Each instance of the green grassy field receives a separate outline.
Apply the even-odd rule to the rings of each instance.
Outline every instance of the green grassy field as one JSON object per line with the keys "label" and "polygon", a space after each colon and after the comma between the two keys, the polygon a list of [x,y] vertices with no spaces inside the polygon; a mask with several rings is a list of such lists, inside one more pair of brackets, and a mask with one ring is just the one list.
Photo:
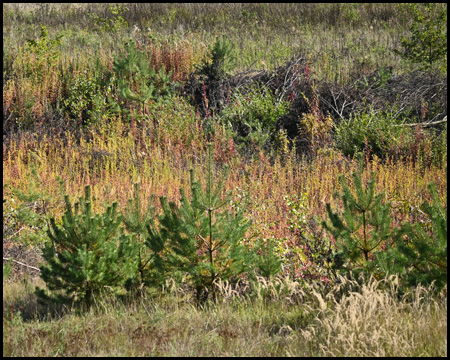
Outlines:
{"label": "green grassy field", "polygon": [[[387,239],[365,260],[353,259],[340,265],[326,258],[345,246],[324,229],[320,222],[328,220],[327,205],[342,215],[342,203],[334,193],[343,191],[340,174],[350,183],[361,154],[363,185],[368,186],[371,172],[375,173],[374,190],[384,204],[390,202],[389,215],[392,234],[408,221],[420,239],[432,239],[437,250],[447,246],[439,242],[447,215],[431,216],[424,203],[433,203],[435,213],[447,207],[446,52],[433,42],[430,51],[442,50],[435,61],[413,61],[403,53],[402,38],[410,38],[415,23],[413,7],[403,4],[151,4],[3,4],[3,245],[4,267],[3,294],[3,356],[447,356],[447,316],[446,257],[431,258],[424,273],[439,273],[446,286],[404,284],[407,275],[391,276],[372,266],[389,245]],[[60,227],[65,209],[64,194],[75,200],[83,194],[85,185],[92,186],[92,212],[99,213],[115,201],[121,212],[133,196],[133,184],[140,183],[143,210],[152,205],[160,213],[159,195],[180,206],[180,189],[190,194],[190,169],[195,169],[201,188],[208,187],[208,146],[214,144],[214,160],[218,177],[222,169],[230,170],[223,187],[232,194],[225,208],[233,212],[245,206],[245,220],[251,223],[240,241],[251,250],[259,243],[273,242],[282,269],[269,279],[251,269],[225,282],[216,283],[216,297],[199,305],[192,282],[166,279],[164,284],[126,296],[98,295],[90,309],[39,303],[34,287],[47,288],[37,269],[44,262],[42,247],[50,242],[46,232],[51,216]],[[146,58],[134,68],[117,65],[130,54],[130,43],[136,44],[136,53]],[[353,280],[342,268],[365,269],[365,280]],[[425,22],[445,11],[446,5],[435,5]],[[354,232],[357,239],[371,236],[365,225]],[[437,200],[427,185],[434,182]]]}

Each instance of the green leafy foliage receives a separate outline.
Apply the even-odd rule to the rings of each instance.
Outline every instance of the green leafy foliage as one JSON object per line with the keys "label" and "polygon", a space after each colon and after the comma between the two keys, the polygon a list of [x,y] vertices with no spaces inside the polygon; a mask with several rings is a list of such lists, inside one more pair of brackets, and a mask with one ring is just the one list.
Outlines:
{"label": "green leafy foliage", "polygon": [[388,81],[392,79],[392,68],[386,67],[382,67],[378,69],[374,75],[370,76],[363,75],[361,79],[356,82],[356,86],[364,90],[371,89],[376,89],[381,87],[387,83]]}
{"label": "green leafy foliage", "polygon": [[289,106],[288,102],[281,100],[277,100],[274,94],[266,87],[258,84],[254,84],[246,89],[238,90],[233,94],[231,102],[225,107],[220,116],[221,121],[230,129],[233,131],[233,136],[235,141],[239,146],[244,147],[252,146],[260,148],[268,144],[275,132],[278,119],[288,112]]}
{"label": "green leafy foliage", "polygon": [[411,4],[410,6],[413,18],[413,22],[410,28],[411,34],[410,38],[404,37],[401,38],[402,51],[394,51],[404,58],[412,61],[412,62],[421,64],[422,68],[428,69],[432,68],[435,63],[442,61],[442,66],[446,73],[447,61],[447,6],[444,4],[422,3],[424,4]]}
{"label": "green leafy foliage", "polygon": [[43,254],[46,264],[41,266],[41,276],[52,293],[48,294],[44,289],[36,289],[37,293],[42,300],[47,300],[59,303],[70,303],[74,301],[80,305],[91,306],[94,296],[106,290],[120,295],[125,292],[124,285],[127,280],[136,277],[138,248],[135,244],[134,236],[126,235],[120,226],[122,219],[118,214],[116,202],[109,206],[103,214],[93,214],[92,210],[91,187],[86,185],[84,198],[80,197],[79,201],[73,208],[68,195],[65,196],[66,210],[62,218],[62,225],[57,225],[53,217],[50,221],[51,227],[48,231],[49,240],[43,249]]}
{"label": "green leafy foliage", "polygon": [[366,187],[363,187],[362,174],[363,163],[360,158],[360,163],[359,170],[353,173],[353,183],[356,193],[355,197],[342,174],[338,179],[342,186],[342,194],[336,193],[336,196],[342,200],[343,206],[343,210],[341,215],[332,211],[330,204],[327,203],[326,208],[330,222],[323,221],[322,224],[325,229],[333,235],[339,255],[346,261],[343,271],[352,270],[358,271],[361,269],[376,272],[372,261],[375,254],[381,250],[391,240],[392,234],[390,228],[391,219],[390,214],[390,203],[381,204],[383,193],[374,195],[375,175],[372,171]]}
{"label": "green leafy foliage", "polygon": [[291,197],[284,197],[289,208],[289,227],[291,232],[295,237],[298,249],[289,249],[297,252],[301,261],[301,271],[297,271],[297,277],[301,277],[308,281],[314,281],[318,280],[330,283],[335,279],[336,271],[342,264],[342,260],[330,238],[319,225],[317,220],[310,215],[306,205],[310,194],[306,191],[299,196]]}
{"label": "green leafy foliage", "polygon": [[70,94],[63,102],[65,108],[71,117],[85,125],[98,124],[104,119],[112,118],[118,111],[118,104],[113,100],[112,91],[113,83],[115,79],[109,73],[103,78],[99,78],[89,75],[88,71],[84,71],[70,81]]}
{"label": "green leafy foliage", "polygon": [[153,221],[148,224],[148,238],[146,243],[155,254],[155,265],[159,265],[162,274],[181,277],[188,273],[189,280],[197,292],[198,301],[208,298],[205,289],[215,293],[215,283],[216,279],[228,280],[245,271],[251,262],[251,255],[246,246],[240,243],[250,223],[244,219],[244,207],[234,213],[222,209],[230,204],[230,194],[222,198],[224,188],[225,174],[216,184],[214,180],[213,145],[208,144],[208,160],[206,172],[206,187],[204,191],[200,184],[195,178],[194,171],[191,169],[191,199],[187,197],[184,190],[180,189],[181,195],[180,206],[168,201],[166,197],[160,197],[163,213],[159,218],[159,223],[157,227]]}
{"label": "green leafy foliage", "polygon": [[408,151],[406,147],[407,141],[411,134],[411,129],[406,127],[400,126],[405,119],[395,114],[397,109],[380,112],[376,112],[371,108],[367,111],[354,114],[348,119],[342,120],[336,127],[336,147],[340,150],[347,156],[354,156],[357,152],[367,151],[378,156],[379,158],[384,159],[389,155],[391,150],[395,148],[401,148],[400,152],[406,154]]}
{"label": "green leafy foliage", "polygon": [[45,26],[41,25],[41,29],[40,38],[36,40],[32,39],[27,39],[27,45],[36,56],[41,60],[45,60],[48,66],[51,66],[58,59],[60,55],[60,51],[55,48],[60,44],[60,41],[63,35],[57,35],[55,39],[48,39],[48,31]]}
{"label": "green leafy foliage", "polygon": [[128,26],[128,22],[122,17],[123,13],[127,12],[128,8],[122,4],[110,4],[109,9],[113,17],[111,18],[102,17],[94,13],[88,13],[89,16],[94,22],[101,31],[116,33],[120,31]]}
{"label": "green leafy foliage", "polygon": [[426,155],[431,158],[431,162],[441,167],[445,167],[447,164],[447,123],[445,123],[442,129],[429,129],[428,133],[430,137],[425,140],[428,140],[424,143],[424,147],[428,147],[431,151],[431,157],[429,151],[428,153],[424,151],[420,154],[422,158],[426,158]]}
{"label": "green leafy foliage", "polygon": [[36,64],[28,64],[28,72],[27,72],[29,76],[33,75],[39,77],[37,78],[42,79],[44,68],[48,69],[55,66],[60,56],[61,51],[56,48],[60,45],[62,35],[57,35],[55,39],[48,39],[48,31],[45,26],[41,25],[41,31],[39,39],[27,39],[27,49],[33,53],[36,57]]}
{"label": "green leafy foliage", "polygon": [[6,280],[9,276],[11,272],[13,267],[12,263],[12,259],[9,259],[6,264],[3,264],[3,280]]}

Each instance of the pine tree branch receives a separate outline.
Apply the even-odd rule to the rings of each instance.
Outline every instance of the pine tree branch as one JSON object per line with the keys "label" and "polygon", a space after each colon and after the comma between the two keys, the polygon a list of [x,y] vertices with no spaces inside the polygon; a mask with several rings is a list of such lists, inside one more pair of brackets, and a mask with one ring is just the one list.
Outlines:
{"label": "pine tree branch", "polygon": [[437,267],[444,269],[447,269],[447,266],[443,265],[439,263],[437,263],[429,259],[427,259],[428,262],[436,266]]}
{"label": "pine tree branch", "polygon": [[154,255],[154,254],[151,256],[150,257],[144,264],[143,266],[142,264],[142,269],[144,269],[147,264],[153,259]]}

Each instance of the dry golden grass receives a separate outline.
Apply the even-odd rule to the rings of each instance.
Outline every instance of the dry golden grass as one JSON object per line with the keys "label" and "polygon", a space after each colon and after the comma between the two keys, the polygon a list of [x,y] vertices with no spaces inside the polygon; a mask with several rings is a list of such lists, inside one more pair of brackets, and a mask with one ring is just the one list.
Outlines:
{"label": "dry golden grass", "polygon": [[[300,288],[299,283],[284,279],[276,279],[272,283],[260,278],[253,292],[232,292],[230,284],[220,283],[217,303],[208,303],[200,307],[194,305],[191,294],[168,283],[167,290],[155,296],[136,297],[125,303],[117,300],[98,298],[91,311],[76,314],[72,309],[55,311],[53,315],[39,320],[37,316],[42,308],[29,309],[25,319],[12,309],[25,295],[32,304],[31,284],[4,282],[3,356],[10,356],[447,356],[447,310],[446,295],[432,296],[431,289],[417,288],[413,293],[400,299],[396,292],[395,278],[389,279],[387,285],[372,279],[359,285],[353,280],[342,280],[341,286],[324,295],[317,286]],[[341,292],[345,285],[351,292]]]}
{"label": "dry golden grass", "polygon": [[322,306],[316,323],[301,332],[305,338],[310,339],[318,336],[321,340],[319,344],[319,351],[322,356],[370,356],[385,357],[422,356],[447,356],[447,324],[445,320],[447,316],[447,306],[446,297],[442,294],[437,298],[433,298],[429,290],[419,286],[408,296],[398,299],[396,289],[396,277],[386,280],[391,283],[391,292],[377,288],[380,283],[373,279],[362,285],[358,291],[353,291],[339,300],[334,299],[331,293],[331,307]]}

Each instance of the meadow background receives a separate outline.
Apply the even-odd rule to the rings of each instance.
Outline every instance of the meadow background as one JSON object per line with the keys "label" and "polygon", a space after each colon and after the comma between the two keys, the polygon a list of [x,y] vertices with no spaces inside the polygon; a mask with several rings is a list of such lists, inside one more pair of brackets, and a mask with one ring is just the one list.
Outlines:
{"label": "meadow background", "polygon": [[[445,17],[445,51],[429,61],[417,61],[405,55],[402,37],[410,38],[415,20],[412,6],[401,4],[151,4],[3,4],[3,256],[23,264],[4,262],[3,301],[3,356],[234,356],[447,356],[446,290],[420,285],[406,290],[400,287],[398,278],[366,274],[366,279],[341,278],[329,270],[318,253],[334,238],[321,227],[321,220],[328,220],[327,205],[339,212],[343,204],[333,193],[342,190],[339,174],[351,184],[353,173],[363,161],[362,179],[365,185],[374,171],[374,191],[390,204],[391,230],[406,222],[420,226],[433,238],[433,223],[421,204],[435,201],[427,184],[434,182],[439,202],[447,206],[447,70]],[[206,187],[207,144],[214,143],[214,161],[218,169],[230,168],[224,187],[232,193],[231,210],[246,205],[245,218],[251,222],[242,241],[250,247],[271,241],[282,264],[279,274],[268,279],[261,276],[251,292],[223,281],[218,288],[220,301],[197,306],[192,290],[185,284],[167,282],[160,292],[137,296],[127,302],[101,297],[92,308],[80,314],[76,308],[40,305],[33,286],[46,287],[38,272],[51,216],[60,224],[65,208],[64,193],[77,200],[91,184],[94,213],[117,201],[120,210],[133,195],[133,184],[140,183],[143,209],[150,205],[160,212],[159,195],[180,205],[180,188],[189,193],[191,168],[195,168],[201,185]],[[158,94],[143,102],[126,94],[116,62],[127,57],[131,41],[147,57],[149,67],[156,72]],[[446,9],[446,4],[436,4],[428,10],[420,8],[432,20]],[[129,83],[131,90],[139,93],[139,81]],[[221,62],[214,68],[214,53]],[[434,46],[440,50],[438,36]]]}

